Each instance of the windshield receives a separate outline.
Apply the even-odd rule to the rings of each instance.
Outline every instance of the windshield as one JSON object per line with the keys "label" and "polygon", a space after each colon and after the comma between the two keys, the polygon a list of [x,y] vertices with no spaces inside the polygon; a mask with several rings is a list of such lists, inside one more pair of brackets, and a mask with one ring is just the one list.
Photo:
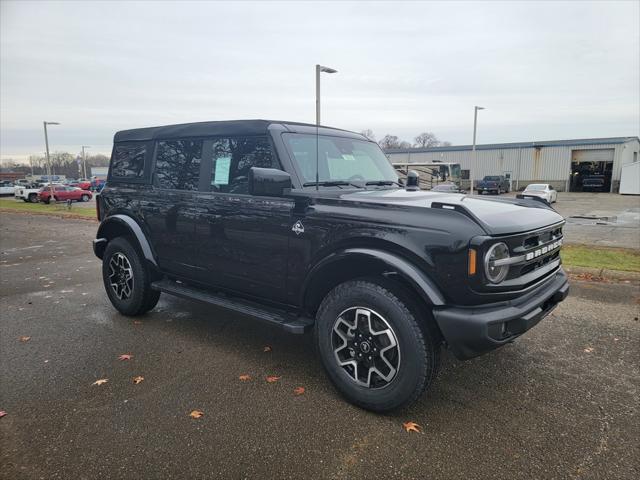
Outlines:
{"label": "windshield", "polygon": [[319,177],[319,182],[367,182],[380,181],[397,182],[398,177],[394,169],[377,144],[370,142],[349,138],[300,134],[282,134],[291,155],[303,177],[303,183],[316,182],[316,152],[319,153],[317,165]]}
{"label": "windshield", "polygon": [[531,184],[527,186],[525,190],[544,190],[546,189],[546,185],[542,184]]}
{"label": "windshield", "polygon": [[498,176],[485,176],[484,179],[486,181],[500,181],[500,177]]}

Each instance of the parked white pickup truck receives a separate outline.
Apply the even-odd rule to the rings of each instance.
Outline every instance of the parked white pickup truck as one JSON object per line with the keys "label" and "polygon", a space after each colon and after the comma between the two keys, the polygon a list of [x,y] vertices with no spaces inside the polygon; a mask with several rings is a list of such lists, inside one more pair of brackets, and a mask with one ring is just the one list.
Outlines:
{"label": "parked white pickup truck", "polygon": [[14,196],[16,200],[21,199],[26,202],[37,203],[38,201],[38,194],[41,187],[16,186],[14,189]]}

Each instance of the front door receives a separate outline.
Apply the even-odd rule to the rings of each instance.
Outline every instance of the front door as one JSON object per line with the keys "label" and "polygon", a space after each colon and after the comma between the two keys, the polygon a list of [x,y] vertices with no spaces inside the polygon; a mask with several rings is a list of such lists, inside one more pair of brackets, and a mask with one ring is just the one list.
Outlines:
{"label": "front door", "polygon": [[271,299],[276,302],[284,302],[287,271],[287,258],[289,237],[292,233],[291,224],[293,201],[284,198],[258,197],[247,195],[231,195],[211,193],[199,195],[199,221],[196,226],[196,237],[198,241],[198,256],[201,260],[204,269],[199,271],[201,281],[210,285]]}
{"label": "front door", "polygon": [[289,237],[293,234],[291,221],[294,201],[286,198],[253,196],[248,194],[248,175],[251,167],[280,168],[276,158],[266,137],[215,138],[211,146],[210,164],[202,170],[208,181],[208,192],[201,192],[198,197],[199,220],[196,225],[197,255],[204,268],[198,272],[199,280],[209,285],[270,299],[276,302],[284,302],[286,298],[287,258]]}

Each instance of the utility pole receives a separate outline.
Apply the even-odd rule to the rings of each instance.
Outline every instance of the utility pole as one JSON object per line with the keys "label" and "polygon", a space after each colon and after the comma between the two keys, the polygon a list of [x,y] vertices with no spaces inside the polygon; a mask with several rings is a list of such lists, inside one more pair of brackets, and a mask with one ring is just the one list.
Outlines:
{"label": "utility pole", "polygon": [[61,125],[57,122],[51,122],[43,121],[44,131],[46,150],[46,155],[48,172],[48,176],[51,199],[53,200],[54,196],[54,192],[52,183],[53,177],[52,171],[53,171],[50,159],[49,147],[48,138],[47,125]]}
{"label": "utility pole", "polygon": [[86,162],[85,148],[91,148],[91,146],[83,145],[82,146],[82,150],[83,168],[83,176],[85,180],[87,179],[87,175]]}
{"label": "utility pole", "polygon": [[474,177],[475,169],[477,164],[476,143],[477,124],[477,120],[478,110],[483,110],[485,107],[475,106],[474,109],[474,122],[473,135],[472,158],[472,162],[470,170],[470,194],[473,195],[474,189]]}
{"label": "utility pole", "polygon": [[320,125],[321,121],[320,104],[320,77],[322,72],[332,74],[338,72],[335,69],[316,64],[315,68],[316,94],[316,125]]}

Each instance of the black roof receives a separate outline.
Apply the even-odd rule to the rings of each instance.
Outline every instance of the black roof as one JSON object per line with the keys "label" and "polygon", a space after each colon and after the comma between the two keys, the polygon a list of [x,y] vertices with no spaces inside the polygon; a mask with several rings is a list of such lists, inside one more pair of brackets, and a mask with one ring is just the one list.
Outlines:
{"label": "black roof", "polygon": [[[211,121],[141,128],[118,131],[114,137],[114,143],[133,141],[146,141],[159,139],[212,136],[261,135],[266,135],[271,125],[278,125],[285,131],[316,134],[316,125],[296,122],[255,119],[257,120],[250,120]],[[338,135],[362,139],[366,139],[359,134],[344,130],[321,126],[317,133],[326,134],[330,131],[332,135]]]}

